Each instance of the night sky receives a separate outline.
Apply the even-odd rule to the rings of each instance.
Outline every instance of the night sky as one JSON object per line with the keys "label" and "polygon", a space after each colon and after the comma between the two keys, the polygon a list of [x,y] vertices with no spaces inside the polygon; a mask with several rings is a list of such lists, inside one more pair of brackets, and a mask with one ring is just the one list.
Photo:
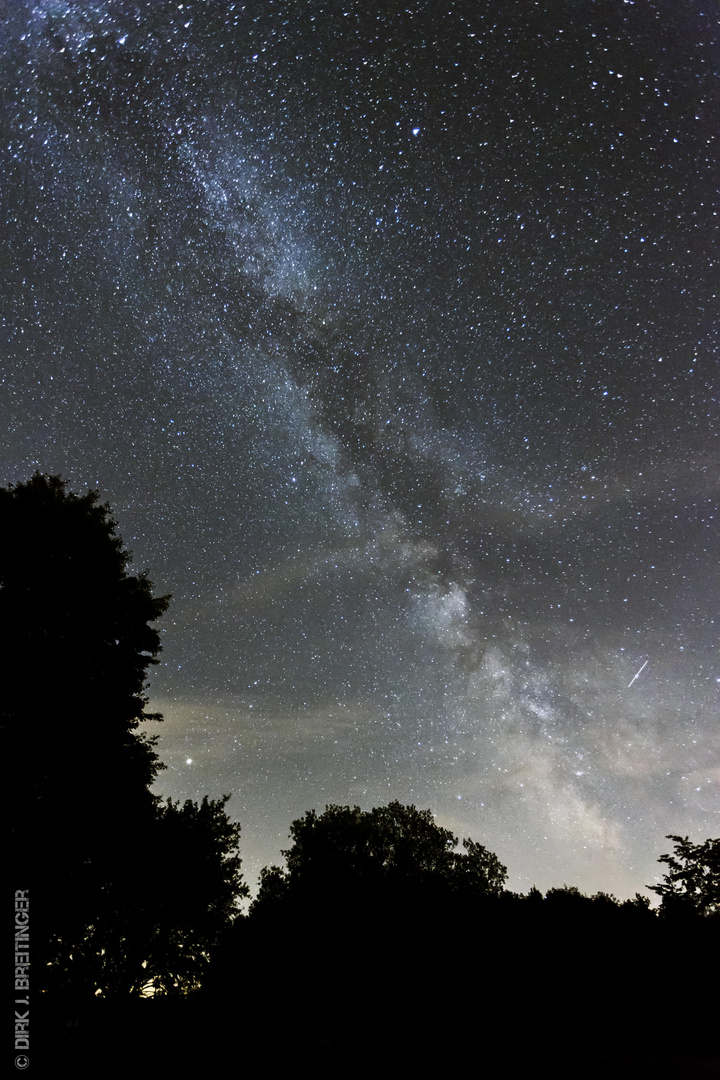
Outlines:
{"label": "night sky", "polygon": [[134,564],[174,599],[160,626],[164,649],[150,682],[151,706],[163,712],[158,790],[179,799],[234,793],[227,809],[242,823],[244,869],[252,886],[261,866],[278,860],[292,819],[333,802],[369,808],[396,799],[435,811],[439,823],[496,851],[515,890],[567,884],[628,896],[658,877],[669,831],[700,840],[720,834],[718,495],[720,374],[717,366],[720,6],[716,0],[408,0],[404,3],[198,0],[4,0],[0,3],[2,212],[1,484],[27,480],[37,468],[109,500]]}

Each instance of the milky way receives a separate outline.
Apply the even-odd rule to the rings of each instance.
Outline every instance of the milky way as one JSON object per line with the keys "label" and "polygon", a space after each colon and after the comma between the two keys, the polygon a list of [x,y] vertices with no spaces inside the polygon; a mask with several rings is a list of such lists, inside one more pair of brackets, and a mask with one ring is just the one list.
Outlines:
{"label": "milky way", "polygon": [[94,487],[111,503],[135,565],[175,599],[162,625],[164,650],[149,692],[163,714],[159,790],[178,799],[232,792],[249,880],[278,856],[293,817],[332,802],[370,807],[394,799],[433,809],[440,823],[495,850],[518,890],[569,883],[626,896],[655,879],[668,831],[701,840],[719,832],[718,486],[717,247],[719,10],[715,0],[480,0],[452,3],[214,2],[15,0],[2,6],[2,483],[26,480],[35,469],[68,477],[73,491]]}

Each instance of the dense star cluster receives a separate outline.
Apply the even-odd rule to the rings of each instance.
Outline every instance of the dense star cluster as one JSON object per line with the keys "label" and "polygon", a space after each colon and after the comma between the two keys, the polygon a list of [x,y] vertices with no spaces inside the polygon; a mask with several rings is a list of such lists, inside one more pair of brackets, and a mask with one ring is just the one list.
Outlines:
{"label": "dense star cluster", "polygon": [[718,608],[718,250],[719,12],[715,0],[457,0],[381,5],[355,0],[17,0],[2,9],[2,348],[0,404],[3,484],[27,479],[34,470],[64,475],[74,491],[95,487],[115,510],[124,541],[173,603],[162,625],[163,663],[152,676],[152,706],[165,714],[158,791],[181,799],[235,792],[228,808],[243,824],[243,859],[250,877],[286,847],[289,822],[313,806],[399,802],[433,807],[439,823],[498,852],[514,889],[570,883],[627,895],[655,879],[664,834],[717,835],[720,808]]}

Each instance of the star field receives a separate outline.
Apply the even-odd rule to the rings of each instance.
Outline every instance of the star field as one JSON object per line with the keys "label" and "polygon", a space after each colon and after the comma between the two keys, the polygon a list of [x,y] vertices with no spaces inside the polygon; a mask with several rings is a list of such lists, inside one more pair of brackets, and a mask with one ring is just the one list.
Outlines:
{"label": "star field", "polygon": [[74,491],[93,486],[110,502],[135,563],[174,601],[161,626],[164,651],[150,683],[151,705],[163,712],[159,790],[178,799],[234,792],[228,810],[241,821],[247,878],[277,859],[293,817],[332,802],[370,807],[393,799],[432,807],[440,823],[491,848],[508,867],[512,889],[571,884],[629,895],[656,878],[665,834],[718,835],[719,795],[718,510],[718,6],[714,0],[516,0],[382,5],[286,0],[164,2],[21,0],[2,9],[2,348],[0,404],[3,483],[25,480],[36,469],[65,476]]}

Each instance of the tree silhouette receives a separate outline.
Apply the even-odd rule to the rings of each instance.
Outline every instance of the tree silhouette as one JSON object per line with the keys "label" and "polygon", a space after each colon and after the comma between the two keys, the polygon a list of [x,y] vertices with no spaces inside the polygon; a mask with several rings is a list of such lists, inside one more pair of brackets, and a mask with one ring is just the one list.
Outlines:
{"label": "tree silhouette", "polygon": [[708,839],[703,844],[692,844],[687,836],[667,835],[674,845],[674,854],[663,854],[657,861],[668,864],[669,872],[663,875],[664,879],[662,884],[647,887],[661,896],[661,913],[668,914],[691,912],[702,915],[716,914],[720,909],[720,838]]}
{"label": "tree silhouette", "polygon": [[430,810],[421,810],[394,802],[363,813],[359,807],[329,805],[319,817],[313,809],[292,823],[290,830],[293,846],[282,853],[286,859],[286,869],[272,867],[262,870],[260,891],[251,911],[268,910],[286,900],[300,897],[317,898],[377,890],[420,893],[429,890],[487,896],[500,894],[506,877],[506,869],[493,854],[471,840],[463,840],[464,855],[456,851],[458,840],[450,831],[437,825]]}
{"label": "tree silhouette", "polygon": [[140,721],[163,719],[146,711],[145,679],[161,648],[158,633],[150,624],[166,610],[169,597],[156,597],[146,574],[129,575],[130,554],[124,549],[108,506],[99,504],[97,494],[73,495],[60,478],[35,474],[28,483],[0,489],[0,618],[4,659],[0,711],[0,745],[5,768],[14,888],[30,888],[33,914],[34,989],[55,987],[124,992],[152,979],[159,986],[191,984],[217,934],[215,923],[227,921],[233,900],[243,892],[236,852],[239,827],[230,825],[221,802],[163,806],[149,787],[161,768],[152,738],[137,731]]}
{"label": "tree silhouette", "polygon": [[85,979],[107,995],[143,991],[182,993],[200,986],[207,971],[213,950],[218,946],[237,911],[237,899],[249,893],[240,876],[240,859],[237,853],[241,826],[230,822],[225,811],[228,794],[217,800],[203,799],[200,804],[191,801],[162,803],[146,831],[136,840],[134,860],[120,875],[112,875],[104,882],[109,902],[100,911],[93,931],[76,950],[68,974],[73,972],[80,952],[88,969]]}
{"label": "tree silhouette", "polygon": [[[28,733],[32,733],[32,765],[19,786],[23,812],[16,815],[18,830],[46,814],[57,814],[57,797],[61,792],[65,815],[71,810],[74,784],[86,785],[101,771],[104,791],[119,785],[147,807],[154,803],[147,789],[160,768],[152,740],[135,732],[141,720],[162,718],[145,713],[144,682],[148,665],[155,664],[160,648],[158,632],[148,625],[165,611],[169,597],[156,598],[146,575],[130,576],[126,569],[131,556],[124,551],[107,506],[100,506],[95,492],[82,497],[67,492],[63,480],[37,474],[27,483],[0,490],[0,618],[4,633],[4,672],[0,732],[9,752],[28,751]],[[89,824],[85,805],[76,808],[84,822],[73,822],[83,835]]]}

